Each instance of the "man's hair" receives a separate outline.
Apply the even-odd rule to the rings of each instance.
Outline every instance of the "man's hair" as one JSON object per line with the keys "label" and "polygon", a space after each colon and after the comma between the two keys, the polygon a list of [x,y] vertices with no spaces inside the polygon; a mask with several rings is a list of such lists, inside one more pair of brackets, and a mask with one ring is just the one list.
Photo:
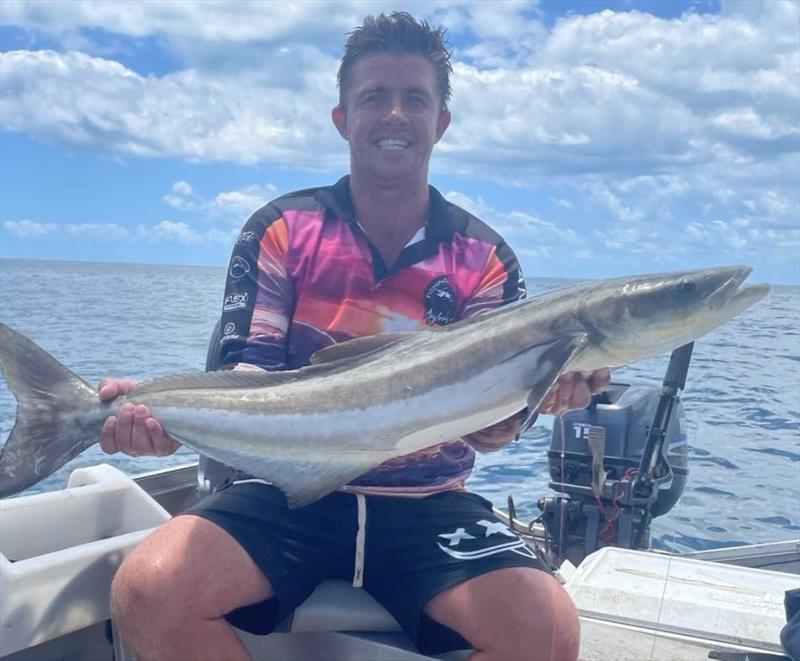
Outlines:
{"label": "man's hair", "polygon": [[452,72],[451,53],[446,40],[446,30],[442,27],[432,28],[427,22],[416,19],[407,12],[394,12],[388,15],[367,16],[362,26],[358,27],[351,32],[347,40],[337,76],[341,104],[343,104],[353,66],[362,57],[377,53],[406,53],[422,55],[433,64],[437,81],[437,86],[442,98],[442,107],[446,108],[451,95],[450,76]]}

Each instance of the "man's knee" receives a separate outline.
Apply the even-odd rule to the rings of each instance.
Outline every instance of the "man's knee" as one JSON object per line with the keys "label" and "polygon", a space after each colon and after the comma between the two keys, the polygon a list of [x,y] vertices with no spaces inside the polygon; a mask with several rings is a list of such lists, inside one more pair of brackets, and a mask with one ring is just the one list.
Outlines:
{"label": "man's knee", "polygon": [[192,603],[190,596],[186,594],[188,586],[183,586],[177,578],[181,573],[172,572],[171,561],[167,560],[155,549],[139,547],[124,560],[113,579],[111,589],[111,616],[123,631],[135,630],[143,627],[164,626],[174,626],[173,620],[186,614]]}
{"label": "man's knee", "polygon": [[516,612],[508,620],[516,625],[514,635],[507,635],[503,638],[491,634],[493,638],[491,645],[496,652],[487,658],[507,658],[561,661],[572,661],[578,658],[580,637],[580,625],[577,612],[569,595],[557,580],[547,573],[536,570],[521,570],[510,579],[517,583],[516,590],[508,592],[513,596],[509,603],[510,609]]}
{"label": "man's knee", "polygon": [[550,601],[548,610],[552,619],[552,630],[551,651],[550,658],[556,660],[570,660],[578,658],[580,639],[580,623],[577,611],[569,595],[557,580],[549,575],[541,572],[548,580]]}
{"label": "man's knee", "polygon": [[521,568],[500,569],[474,578],[435,597],[428,605],[428,613],[435,619],[458,631],[476,648],[475,661],[489,661],[495,659],[528,659],[562,661],[571,661],[578,657],[580,630],[577,612],[567,592],[551,575],[535,569]]}
{"label": "man's knee", "polygon": [[124,560],[112,582],[111,597],[112,614],[123,630],[142,626],[173,627],[199,619],[216,619],[239,607],[269,598],[273,593],[270,584],[243,548],[226,532],[214,523],[197,516],[180,516],[161,526]]}

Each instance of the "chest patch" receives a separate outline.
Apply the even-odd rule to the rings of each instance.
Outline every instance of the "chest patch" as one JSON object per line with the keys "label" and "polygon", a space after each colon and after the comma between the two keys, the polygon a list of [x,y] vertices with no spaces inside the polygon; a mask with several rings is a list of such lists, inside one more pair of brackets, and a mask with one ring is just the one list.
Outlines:
{"label": "chest patch", "polygon": [[450,324],[455,319],[457,310],[457,294],[445,275],[434,278],[427,286],[424,294],[425,320],[429,326]]}

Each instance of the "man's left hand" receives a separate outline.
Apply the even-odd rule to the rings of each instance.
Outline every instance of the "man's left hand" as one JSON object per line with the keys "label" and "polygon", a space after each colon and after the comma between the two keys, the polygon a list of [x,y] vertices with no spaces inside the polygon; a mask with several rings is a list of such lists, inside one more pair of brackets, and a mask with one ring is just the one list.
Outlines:
{"label": "man's left hand", "polygon": [[602,390],[609,384],[611,371],[608,367],[594,372],[587,377],[578,372],[563,373],[552,386],[538,407],[538,412],[542,414],[559,415],[569,410],[585,408],[590,403],[592,395]]}

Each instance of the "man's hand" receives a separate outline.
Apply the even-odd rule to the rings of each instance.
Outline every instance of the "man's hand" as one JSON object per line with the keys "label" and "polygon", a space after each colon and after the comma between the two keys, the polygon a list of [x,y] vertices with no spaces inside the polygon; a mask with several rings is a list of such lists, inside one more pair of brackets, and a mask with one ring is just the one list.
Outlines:
{"label": "man's hand", "polygon": [[[182,445],[167,435],[159,422],[152,417],[148,407],[127,402],[121,408],[118,415],[107,418],[101,430],[100,445],[105,452],[111,454],[119,452],[133,456],[165,456],[173,453]],[[131,379],[101,379],[98,391],[101,401],[110,401],[121,395],[127,394],[137,383]]]}
{"label": "man's hand", "polygon": [[518,413],[491,426],[467,435],[463,437],[465,441],[477,451],[483,453],[495,452],[501,449],[507,445],[518,436],[521,430],[523,421]]}
{"label": "man's hand", "polygon": [[592,395],[604,389],[610,381],[611,369],[605,368],[594,372],[586,378],[580,372],[573,372],[562,374],[552,386],[538,407],[538,412],[544,414],[559,415],[569,410],[585,408],[590,403]]}

